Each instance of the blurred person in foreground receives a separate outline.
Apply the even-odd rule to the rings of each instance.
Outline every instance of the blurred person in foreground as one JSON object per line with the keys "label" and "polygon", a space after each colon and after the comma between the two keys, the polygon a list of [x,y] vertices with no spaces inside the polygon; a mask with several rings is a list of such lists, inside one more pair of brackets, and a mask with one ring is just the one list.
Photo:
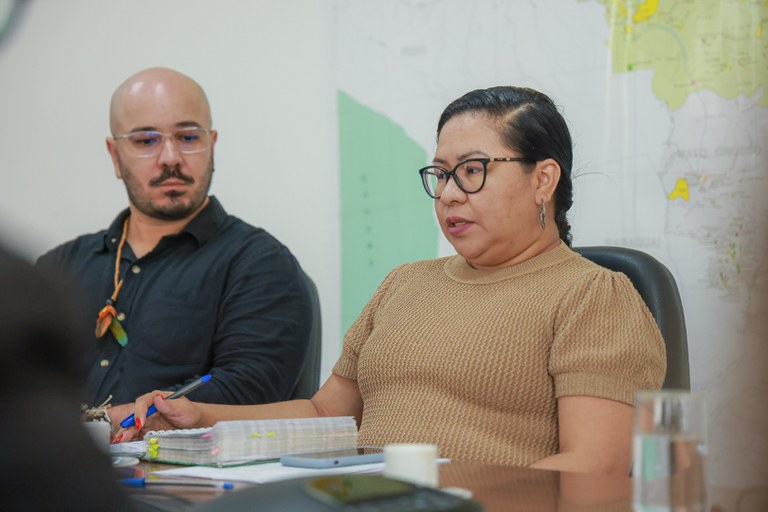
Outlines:
{"label": "blurred person in foreground", "polygon": [[[4,248],[0,247],[0,328],[2,334],[0,349],[0,438],[4,443],[0,466],[0,493],[3,511],[101,511],[126,510],[126,502],[112,471],[109,457],[98,450],[89,433],[83,428],[78,397],[82,377],[77,371],[77,346],[73,334],[76,329],[77,317],[58,282],[52,280]],[[52,425],[57,433],[51,434]]]}

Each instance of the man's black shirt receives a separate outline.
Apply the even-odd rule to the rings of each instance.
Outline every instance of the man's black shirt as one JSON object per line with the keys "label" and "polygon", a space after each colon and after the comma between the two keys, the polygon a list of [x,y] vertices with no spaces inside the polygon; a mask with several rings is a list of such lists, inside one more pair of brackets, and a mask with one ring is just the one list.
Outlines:
{"label": "man's black shirt", "polygon": [[[151,252],[137,259],[126,242],[120,264],[120,275],[124,281],[115,305],[128,339],[126,347],[122,349],[110,332],[98,340],[92,330],[79,334],[87,377],[84,400],[91,405],[98,405],[111,394],[113,404],[131,402],[141,395],[156,389],[174,389],[206,373],[213,374],[212,380],[189,394],[188,398],[200,402],[239,404],[273,402],[288,399],[306,355],[311,316],[309,292],[300,267],[290,251],[264,230],[253,227],[225,212],[214,196],[209,203],[180,233],[164,237]],[[39,266],[58,270],[71,280],[86,313],[95,321],[114,289],[115,259],[124,221],[130,212],[126,208],[107,230],[77,238],[50,251],[38,260]]]}

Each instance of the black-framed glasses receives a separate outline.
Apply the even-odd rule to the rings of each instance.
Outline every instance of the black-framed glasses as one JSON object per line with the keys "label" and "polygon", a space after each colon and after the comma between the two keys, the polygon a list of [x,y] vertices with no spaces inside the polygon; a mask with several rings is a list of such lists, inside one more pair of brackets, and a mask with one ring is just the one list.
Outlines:
{"label": "black-framed glasses", "polygon": [[119,135],[112,137],[118,141],[124,141],[126,149],[132,156],[140,158],[154,157],[161,153],[166,137],[170,138],[179,152],[185,154],[192,154],[205,151],[209,146],[211,130],[200,127],[185,127],[174,132],[140,131]]}
{"label": "black-framed glasses", "polygon": [[476,158],[463,161],[456,165],[451,171],[439,166],[428,166],[419,170],[424,188],[430,197],[439,199],[450,178],[453,177],[456,185],[467,194],[479,192],[485,184],[488,163],[497,161],[510,162],[531,162],[530,159],[519,157],[502,157],[500,158]]}

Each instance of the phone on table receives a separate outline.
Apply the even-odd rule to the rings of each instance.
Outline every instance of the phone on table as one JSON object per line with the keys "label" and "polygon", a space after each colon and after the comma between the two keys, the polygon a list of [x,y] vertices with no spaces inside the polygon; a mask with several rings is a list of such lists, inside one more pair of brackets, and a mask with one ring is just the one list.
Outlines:
{"label": "phone on table", "polygon": [[373,512],[385,512],[394,511],[403,512],[426,511],[459,512],[482,512],[483,507],[477,502],[442,492],[438,490],[388,478],[379,475],[350,474],[326,476],[312,479],[304,484],[304,490],[309,496],[331,506],[333,510],[363,510]]}
{"label": "phone on table", "polygon": [[289,466],[309,468],[330,468],[382,462],[384,461],[383,451],[383,447],[367,446],[354,448],[320,452],[285,455],[279,458],[282,465]]}

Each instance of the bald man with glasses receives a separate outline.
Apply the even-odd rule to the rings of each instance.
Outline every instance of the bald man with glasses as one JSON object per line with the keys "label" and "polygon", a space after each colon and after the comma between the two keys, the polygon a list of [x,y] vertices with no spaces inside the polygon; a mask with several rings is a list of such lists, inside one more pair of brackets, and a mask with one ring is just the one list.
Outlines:
{"label": "bald man with glasses", "polygon": [[129,203],[106,230],[80,237],[53,249],[38,260],[38,266],[53,269],[69,279],[91,320],[93,329],[78,336],[87,376],[83,402],[95,406],[111,398],[111,404],[132,403],[138,396],[154,389],[176,389],[208,372],[212,380],[188,395],[195,400],[211,403],[242,404],[265,403],[289,399],[307,352],[311,313],[309,290],[300,266],[288,249],[263,229],[256,228],[225,212],[215,197],[209,195],[214,166],[214,149],[219,134],[212,127],[211,111],[204,91],[193,79],[168,68],[150,68],[131,76],[115,90],[110,106],[110,136],[105,140],[117,178],[124,182]]}

